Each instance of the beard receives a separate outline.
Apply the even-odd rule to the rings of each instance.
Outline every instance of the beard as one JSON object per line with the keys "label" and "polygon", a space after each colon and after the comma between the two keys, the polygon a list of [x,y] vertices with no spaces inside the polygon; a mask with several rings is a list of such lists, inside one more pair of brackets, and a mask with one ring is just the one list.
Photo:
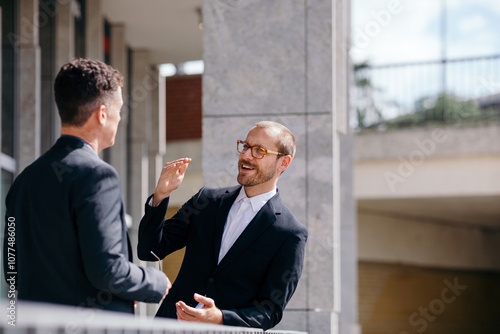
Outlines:
{"label": "beard", "polygon": [[[255,186],[266,182],[272,179],[276,172],[276,165],[270,167],[266,170],[261,169],[258,165],[247,162],[243,160],[239,160],[238,167],[239,165],[239,171],[237,179],[238,183],[243,186]],[[253,170],[246,171],[242,173],[241,168],[242,165],[250,166]]]}

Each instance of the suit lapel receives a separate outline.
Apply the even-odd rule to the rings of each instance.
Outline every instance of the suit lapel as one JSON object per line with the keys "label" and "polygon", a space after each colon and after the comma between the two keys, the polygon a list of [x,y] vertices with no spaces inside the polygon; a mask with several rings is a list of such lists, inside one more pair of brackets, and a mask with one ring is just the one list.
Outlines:
{"label": "suit lapel", "polygon": [[[270,226],[276,221],[276,214],[280,214],[275,209],[275,204],[281,203],[279,195],[276,195],[266,203],[244,230],[222,260],[217,268],[218,271],[232,261],[251,244]],[[220,242],[219,247],[220,249]]]}
{"label": "suit lapel", "polygon": [[215,235],[214,254],[215,262],[217,265],[221,243],[224,228],[230,208],[238,195],[241,187],[237,187],[236,190],[226,190],[225,192],[221,197],[220,205],[217,211],[216,220]]}

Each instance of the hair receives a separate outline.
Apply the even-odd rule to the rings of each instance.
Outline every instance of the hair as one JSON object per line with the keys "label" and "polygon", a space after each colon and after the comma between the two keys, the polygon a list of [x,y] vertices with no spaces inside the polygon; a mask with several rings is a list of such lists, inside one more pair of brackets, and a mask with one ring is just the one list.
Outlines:
{"label": "hair", "polygon": [[62,124],[66,125],[81,126],[86,123],[93,111],[103,104],[108,105],[112,102],[116,91],[123,86],[123,78],[119,72],[110,66],[100,61],[79,58],[62,66],[55,80],[54,86],[55,98]]}
{"label": "hair", "polygon": [[293,158],[295,154],[296,149],[295,140],[294,136],[290,130],[282,124],[270,121],[261,121],[255,125],[255,127],[265,129],[270,129],[277,130],[276,140],[276,144],[278,148],[278,152],[283,153],[289,155]]}

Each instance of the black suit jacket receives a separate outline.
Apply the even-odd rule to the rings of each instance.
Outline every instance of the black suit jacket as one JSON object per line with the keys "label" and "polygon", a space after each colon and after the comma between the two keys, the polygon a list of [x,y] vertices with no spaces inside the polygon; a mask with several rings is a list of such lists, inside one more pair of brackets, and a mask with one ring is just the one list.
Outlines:
{"label": "black suit jacket", "polygon": [[181,268],[172,288],[158,311],[157,316],[176,318],[175,302],[181,300],[192,306],[197,304],[193,297],[195,292],[214,299],[216,306],[223,311],[223,323],[229,325],[255,327],[266,329],[274,327],[281,319],[283,311],[295,290],[302,272],[307,234],[306,228],[298,222],[282,201],[278,193],[268,201],[246,228],[219,264],[217,264],[223,231],[228,213],[241,187],[217,189],[203,188],[194,196],[169,220],[164,219],[168,203],[167,198],[156,207],[150,207],[147,203],[145,214],[139,228],[138,254],[140,259],[153,261],[152,251],[162,258],[172,252],[187,246]]}
{"label": "black suit jacket", "polygon": [[[24,170],[15,180],[6,198],[6,222],[15,221],[15,239],[18,298],[27,300],[96,308],[133,313],[133,300],[159,302],[167,288],[165,274],[151,268],[142,268],[130,262],[131,254],[124,214],[119,178],[114,168],[100,159],[92,148],[76,138],[63,135],[52,148]],[[6,257],[9,245],[7,225],[4,243],[4,273],[15,271],[9,268]]]}

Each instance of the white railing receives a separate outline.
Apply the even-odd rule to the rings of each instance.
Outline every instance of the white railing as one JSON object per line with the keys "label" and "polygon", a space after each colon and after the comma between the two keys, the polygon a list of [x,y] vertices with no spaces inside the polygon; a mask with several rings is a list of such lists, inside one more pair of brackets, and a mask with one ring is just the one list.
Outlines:
{"label": "white railing", "polygon": [[84,308],[60,306],[25,302],[19,301],[13,306],[7,300],[1,300],[0,307],[4,313],[0,318],[0,333],[6,334],[15,333],[22,333],[31,334],[35,333],[54,334],[114,333],[183,334],[197,334],[201,333],[214,334],[230,334],[234,333],[251,334],[263,333],[272,334],[307,334],[303,332],[276,330],[264,331],[260,329],[182,322],[172,319],[157,319],[149,318],[145,319],[130,315],[113,312],[109,312]]}

